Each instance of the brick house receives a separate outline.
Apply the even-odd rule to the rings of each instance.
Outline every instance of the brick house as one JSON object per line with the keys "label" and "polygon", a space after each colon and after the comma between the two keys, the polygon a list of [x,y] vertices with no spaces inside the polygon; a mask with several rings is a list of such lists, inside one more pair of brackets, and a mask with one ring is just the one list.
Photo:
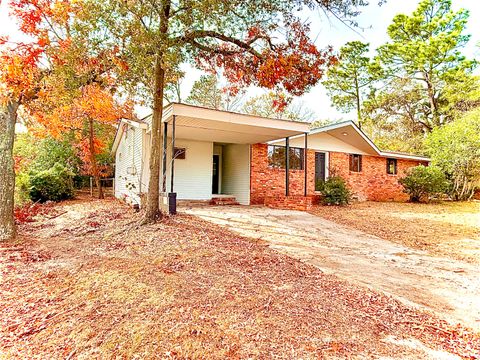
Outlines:
{"label": "brick house", "polygon": [[[397,181],[408,168],[429,162],[428,158],[408,154],[381,151],[353,122],[347,121],[310,130],[306,123],[267,118],[174,103],[165,108],[163,117],[164,157],[161,171],[163,175],[160,186],[164,192],[176,192],[178,200],[212,201],[216,203],[236,202],[246,205],[264,205],[283,208],[307,209],[318,200],[320,183],[333,174],[343,177],[347,182],[355,197],[360,200],[389,201],[403,201],[408,198]],[[141,204],[142,194],[147,191],[149,172],[150,138],[150,117],[140,121],[122,120],[117,131],[112,151],[116,158],[115,195],[128,201]]]}

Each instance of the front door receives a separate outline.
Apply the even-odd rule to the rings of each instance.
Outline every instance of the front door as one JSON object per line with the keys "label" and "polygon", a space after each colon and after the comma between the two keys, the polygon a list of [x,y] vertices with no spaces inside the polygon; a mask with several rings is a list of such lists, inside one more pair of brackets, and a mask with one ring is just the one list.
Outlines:
{"label": "front door", "polygon": [[326,154],[322,152],[316,152],[315,155],[315,189],[316,191],[321,190],[323,182],[326,180]]}
{"label": "front door", "polygon": [[212,194],[219,194],[219,167],[220,163],[219,159],[219,155],[213,155],[213,173],[212,171],[213,176],[212,181]]}

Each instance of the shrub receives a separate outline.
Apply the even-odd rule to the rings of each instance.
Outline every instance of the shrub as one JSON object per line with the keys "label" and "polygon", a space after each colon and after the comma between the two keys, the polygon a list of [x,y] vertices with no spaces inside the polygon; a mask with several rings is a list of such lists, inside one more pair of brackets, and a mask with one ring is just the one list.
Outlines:
{"label": "shrub", "polygon": [[35,173],[30,176],[30,196],[33,201],[38,201],[42,202],[50,200],[53,201],[59,201],[65,199],[72,198],[74,194],[73,179],[73,173],[64,166],[58,163],[56,163],[52,168]]}
{"label": "shrub", "polygon": [[443,193],[447,190],[448,184],[444,172],[439,168],[435,166],[427,166],[419,165],[409,170],[405,177],[399,179],[399,183],[404,187],[404,192],[409,195],[412,202],[427,201],[433,196]]}
{"label": "shrub", "polygon": [[338,176],[332,176],[327,179],[323,184],[320,191],[323,196],[322,202],[327,205],[345,205],[349,203],[351,195],[349,190],[344,179]]}
{"label": "shrub", "polygon": [[26,173],[22,172],[22,173],[17,174],[15,180],[15,204],[18,205],[22,205],[30,201],[30,176]]}
{"label": "shrub", "polygon": [[467,200],[473,197],[475,188],[480,182],[480,109],[476,109],[464,115],[453,122],[433,130],[426,140],[426,144],[428,151],[431,156],[433,164],[440,167],[447,175],[451,182],[449,193],[454,200]]}

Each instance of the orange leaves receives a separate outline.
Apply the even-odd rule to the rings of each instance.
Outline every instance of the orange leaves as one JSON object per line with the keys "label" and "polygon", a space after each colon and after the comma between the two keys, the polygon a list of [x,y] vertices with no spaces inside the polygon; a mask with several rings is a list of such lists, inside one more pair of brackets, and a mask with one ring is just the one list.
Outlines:
{"label": "orange leaves", "polygon": [[83,89],[82,96],[77,101],[75,105],[78,109],[80,113],[87,117],[95,119],[95,121],[107,124],[115,124],[120,118],[131,116],[131,112],[132,110],[129,104],[121,105],[116,102],[112,94],[106,90],[100,88],[97,84],[87,86]]}
{"label": "orange leaves", "polygon": [[34,45],[19,44],[16,49],[4,49],[0,54],[0,103],[6,101],[12,97],[17,98],[26,96],[35,88],[40,72],[37,63],[42,51],[42,50]]}
{"label": "orange leaves", "polygon": [[71,13],[73,12],[74,8],[71,2],[67,0],[15,0],[10,3],[12,9],[12,13],[19,21],[20,30],[24,33],[33,37],[39,37],[45,31],[41,23],[48,17],[50,24],[59,24],[63,26],[67,25]]}
{"label": "orange leaves", "polygon": [[[60,137],[65,131],[81,131],[85,126],[85,122],[92,118],[97,123],[107,125],[114,125],[120,119],[124,117],[131,117],[133,112],[133,104],[129,101],[121,103],[115,99],[111,92],[95,83],[85,86],[82,90],[72,94],[68,97],[62,100],[57,97],[55,92],[47,92],[39,100],[36,106],[32,106],[30,114],[36,124],[41,125],[45,132],[55,137]],[[69,90],[60,88],[60,92],[65,92]]]}
{"label": "orange leaves", "polygon": [[333,64],[336,60],[330,48],[320,51],[310,39],[308,35],[309,29],[307,25],[295,21],[289,22],[283,43],[274,43],[273,38],[269,33],[268,29],[263,29],[259,26],[249,29],[244,43],[251,45],[254,51],[245,51],[231,44],[222,44],[217,51],[200,53],[200,64],[205,68],[223,67],[224,74],[230,83],[243,87],[254,85],[278,91],[285,91],[292,95],[301,95],[321,79],[327,67]]}

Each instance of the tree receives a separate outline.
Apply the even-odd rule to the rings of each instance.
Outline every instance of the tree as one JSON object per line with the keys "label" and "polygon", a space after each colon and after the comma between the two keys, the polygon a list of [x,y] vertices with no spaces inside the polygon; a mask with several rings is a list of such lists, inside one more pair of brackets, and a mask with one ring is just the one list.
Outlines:
{"label": "tree", "polygon": [[345,44],[340,50],[339,62],[329,69],[327,73],[328,79],[322,83],[326,88],[331,99],[335,107],[341,111],[348,113],[354,108],[357,113],[357,119],[360,127],[363,119],[362,113],[361,104],[365,96],[365,93],[374,80],[373,74],[376,70],[376,66],[371,61],[367,54],[369,50],[369,45],[358,41],[353,41]]}
{"label": "tree", "polygon": [[[285,96],[280,95],[273,92],[269,92],[267,93],[253,97],[246,101],[242,109],[243,112],[248,114],[266,117],[285,119],[296,121],[311,122],[315,120],[315,113],[301,102],[291,102],[288,100],[284,100]],[[273,106],[276,102],[287,103],[287,105],[279,106]]]}
{"label": "tree", "polygon": [[[0,104],[2,108],[0,120],[0,145],[0,211],[1,239],[9,239],[15,236],[15,230],[13,218],[14,179],[12,152],[14,141],[14,129],[20,108],[27,114],[45,98],[52,97],[53,89],[59,88],[78,89],[85,85],[102,82],[104,73],[115,66],[122,66],[121,62],[114,57],[115,49],[108,52],[102,51],[98,44],[96,29],[90,32],[82,21],[83,6],[79,1],[57,0],[13,0],[9,3],[12,13],[18,21],[20,29],[27,37],[29,42],[15,42],[4,38],[0,39],[0,87]],[[58,93],[57,101],[52,101],[48,104],[53,107],[56,102],[64,104],[64,93]],[[65,66],[69,64],[77,64],[77,67]],[[81,72],[73,71],[82,68]]]}
{"label": "tree", "polygon": [[372,91],[363,103],[364,115],[364,125],[363,130],[368,133],[377,145],[385,149],[401,151],[413,151],[418,153],[423,151],[424,129],[423,125],[426,120],[424,117],[423,107],[428,107],[428,102],[422,95],[422,90],[420,85],[407,78],[400,78],[391,80],[387,91],[383,89],[379,90],[372,89]]}
{"label": "tree", "polygon": [[441,168],[452,182],[451,195],[457,200],[464,200],[471,199],[474,193],[475,187],[480,186],[480,109],[475,109],[455,121],[440,128],[436,128],[428,137],[426,143],[428,151],[434,164]]}
{"label": "tree", "polygon": [[219,79],[216,75],[202,75],[193,85],[192,89],[186,102],[195,105],[203,106],[214,109],[232,111],[238,110],[241,103],[241,96],[243,93],[232,95],[228,86],[221,86]]}
{"label": "tree", "polygon": [[[8,39],[0,38],[0,82],[0,241],[9,240],[15,237],[16,232],[13,213],[14,205],[15,174],[14,169],[13,149],[18,110],[21,105],[26,104],[36,96],[39,88],[38,84],[44,73],[39,66],[39,60],[44,51],[44,40],[38,33],[36,39],[29,43],[8,43]],[[27,14],[23,26],[26,26],[27,21],[34,34],[36,22],[35,15]]]}
{"label": "tree", "polygon": [[[467,10],[452,11],[450,0],[422,0],[416,10],[409,16],[402,14],[395,16],[392,23],[388,28],[388,34],[391,40],[378,48],[378,60],[383,68],[383,80],[386,81],[397,78],[408,79],[419,86],[415,88],[422,93],[422,98],[426,100],[428,105],[420,108],[421,114],[418,118],[424,132],[428,132],[452,119],[445,110],[449,107],[450,100],[445,96],[445,90],[447,86],[460,87],[461,83],[456,79],[462,79],[470,74],[476,63],[465,58],[460,51],[471,37],[464,32],[469,14]],[[390,92],[389,88],[385,87],[384,92]]]}
{"label": "tree", "polygon": [[[309,28],[295,17],[295,13],[304,6],[312,8],[318,7],[339,14],[353,14],[358,1],[262,0],[250,2],[237,0],[183,1],[158,0],[133,2],[108,0],[101,2],[90,0],[87,7],[93,27],[102,24],[103,28],[98,33],[112,39],[112,46],[118,46],[129,68],[118,76],[125,80],[125,86],[137,93],[149,94],[152,103],[150,173],[145,222],[150,222],[159,217],[160,174],[163,102],[166,87],[179,72],[180,64],[189,61],[194,65],[203,69],[222,68],[226,80],[239,88],[254,85],[270,89],[280,88],[293,95],[301,95],[319,81],[328,65],[336,61],[330,49],[323,51],[318,50],[308,36]],[[164,192],[166,189],[166,178],[162,180]],[[362,0],[360,5],[367,5]]]}
{"label": "tree", "polygon": [[[106,150],[106,146],[110,144],[115,132],[114,126],[122,118],[132,118],[132,107],[128,101],[120,103],[114,97],[105,84],[101,85],[96,82],[69,92],[69,88],[57,86],[56,90],[50,89],[48,97],[41,97],[39,105],[30,107],[30,113],[36,125],[42,127],[41,131],[45,132],[57,138],[61,137],[63,133],[72,133],[75,137],[84,174],[93,176],[98,192],[98,198],[102,199],[104,195],[100,179],[108,174],[108,167],[100,165],[98,159]],[[63,95],[64,101],[62,105],[58,104],[58,98],[56,94],[60,91]],[[53,101],[54,105],[50,106]]]}

